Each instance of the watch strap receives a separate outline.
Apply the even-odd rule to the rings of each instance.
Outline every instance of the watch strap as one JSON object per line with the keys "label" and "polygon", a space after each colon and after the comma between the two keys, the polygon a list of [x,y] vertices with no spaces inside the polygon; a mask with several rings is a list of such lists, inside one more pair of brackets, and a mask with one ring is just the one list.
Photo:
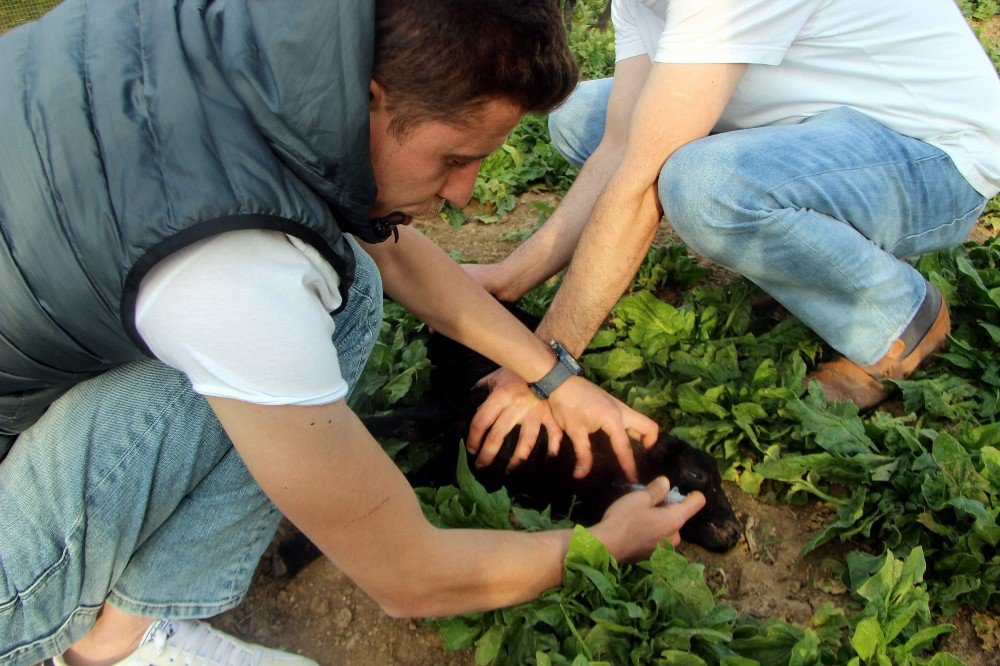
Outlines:
{"label": "watch strap", "polygon": [[541,399],[546,399],[570,377],[582,375],[582,370],[566,349],[559,343],[551,340],[550,344],[555,352],[557,357],[555,366],[543,377],[537,381],[529,384],[533,392]]}

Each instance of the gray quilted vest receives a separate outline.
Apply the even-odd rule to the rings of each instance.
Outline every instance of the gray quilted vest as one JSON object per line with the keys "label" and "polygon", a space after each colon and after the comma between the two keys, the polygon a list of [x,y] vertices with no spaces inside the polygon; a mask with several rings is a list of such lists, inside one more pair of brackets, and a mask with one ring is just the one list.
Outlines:
{"label": "gray quilted vest", "polygon": [[340,274],[343,297],[353,278],[354,259],[340,229],[364,233],[376,189],[369,159],[368,94],[373,52],[374,0],[68,0],[37,22],[23,26],[0,38],[0,460],[15,435],[33,424],[52,402],[74,384],[148,353],[134,328],[134,306],[139,283],[152,264],[189,243],[227,230],[272,228],[299,237],[314,246]]}

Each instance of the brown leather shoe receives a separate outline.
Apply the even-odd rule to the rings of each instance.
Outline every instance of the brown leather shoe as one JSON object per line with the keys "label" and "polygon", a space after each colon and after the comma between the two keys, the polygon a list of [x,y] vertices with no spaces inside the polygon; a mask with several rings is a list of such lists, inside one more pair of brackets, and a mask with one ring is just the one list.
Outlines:
{"label": "brown leather shoe", "polygon": [[874,365],[861,366],[843,357],[820,364],[817,369],[807,380],[814,378],[819,380],[829,401],[834,402],[851,400],[862,409],[871,408],[885,400],[891,392],[883,383],[882,379],[905,379],[930,359],[933,355],[947,344],[947,336],[951,329],[950,316],[947,306],[942,298],[938,313],[933,323],[911,352],[905,354],[905,344],[901,338],[894,341],[885,356]]}

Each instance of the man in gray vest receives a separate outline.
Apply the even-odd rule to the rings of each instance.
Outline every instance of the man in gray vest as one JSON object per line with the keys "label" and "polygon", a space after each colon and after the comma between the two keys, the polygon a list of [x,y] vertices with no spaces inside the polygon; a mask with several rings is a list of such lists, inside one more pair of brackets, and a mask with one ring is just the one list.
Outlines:
{"label": "man in gray vest", "polygon": [[[0,394],[0,663],[31,664],[52,656],[58,664],[262,663],[309,664],[310,660],[238,641],[198,621],[238,604],[283,512],[386,611],[396,616],[450,614],[518,603],[559,584],[568,531],[530,534],[438,529],[427,523],[406,480],[345,404],[380,328],[382,289],[439,330],[493,359],[549,396],[508,399],[513,412],[536,415],[555,434],[566,431],[587,467],[588,433],[604,429],[628,474],[635,475],[628,436],[652,444],[657,426],[571,372],[549,346],[519,324],[435,245],[405,225],[414,217],[435,215],[444,201],[467,202],[480,161],[499,146],[526,111],[548,111],[565,98],[577,78],[557,8],[546,0],[388,0],[356,2],[252,0],[156,2],[67,0],[39,22],[21,27],[0,40]],[[705,501],[696,493],[674,507],[662,506],[668,481],[661,479],[614,505],[593,531],[620,560],[645,557],[663,537],[678,542],[678,529]]]}

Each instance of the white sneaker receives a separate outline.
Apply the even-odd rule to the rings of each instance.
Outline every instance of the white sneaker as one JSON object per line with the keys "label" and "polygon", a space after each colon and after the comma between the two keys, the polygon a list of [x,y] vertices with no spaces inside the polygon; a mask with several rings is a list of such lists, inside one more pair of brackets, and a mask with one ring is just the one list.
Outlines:
{"label": "white sneaker", "polygon": [[[317,662],[302,656],[243,642],[211,627],[208,623],[197,621],[159,620],[151,625],[144,635],[137,650],[113,666],[318,666]],[[66,666],[65,661],[59,656],[53,659],[55,666]]]}

